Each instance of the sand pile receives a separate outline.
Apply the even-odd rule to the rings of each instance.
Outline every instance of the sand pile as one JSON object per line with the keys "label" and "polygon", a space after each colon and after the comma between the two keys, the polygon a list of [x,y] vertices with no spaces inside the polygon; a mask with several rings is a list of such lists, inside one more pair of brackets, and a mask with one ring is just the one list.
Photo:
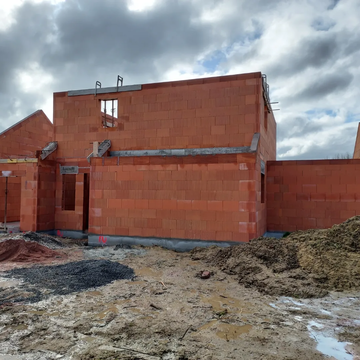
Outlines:
{"label": "sand pile", "polygon": [[212,247],[205,249],[194,249],[191,255],[194,260],[202,260],[217,266],[226,273],[236,275],[240,283],[247,287],[253,287],[263,293],[274,295],[283,295],[299,297],[320,297],[326,295],[329,290],[341,290],[360,289],[360,216],[356,216],[338,225],[334,225],[331,229],[302,231],[296,232],[283,239],[265,238],[254,239],[249,243],[227,248]]}
{"label": "sand pile", "polygon": [[41,262],[47,259],[51,258],[62,257],[58,252],[53,250],[38,243],[21,239],[15,240],[11,239],[0,242],[0,262],[17,262],[24,263]]}

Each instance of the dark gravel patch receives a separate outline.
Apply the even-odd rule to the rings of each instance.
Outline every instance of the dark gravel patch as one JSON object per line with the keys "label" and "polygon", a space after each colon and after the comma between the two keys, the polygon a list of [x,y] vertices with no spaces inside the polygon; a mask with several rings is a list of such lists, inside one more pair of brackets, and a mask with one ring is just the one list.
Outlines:
{"label": "dark gravel patch", "polygon": [[49,235],[41,234],[33,232],[28,232],[23,235],[24,240],[36,242],[51,249],[56,249],[63,248],[64,246],[60,241],[53,237]]}
{"label": "dark gravel patch", "polygon": [[134,271],[130,267],[114,262],[107,260],[87,260],[52,266],[40,266],[29,268],[19,268],[4,272],[2,276],[21,279],[25,282],[15,289],[12,289],[12,293],[9,298],[9,291],[0,291],[0,305],[9,302],[17,302],[24,301],[34,303],[42,300],[51,295],[65,295],[90,289],[106,285],[116,280],[124,279],[131,280],[134,276]]}

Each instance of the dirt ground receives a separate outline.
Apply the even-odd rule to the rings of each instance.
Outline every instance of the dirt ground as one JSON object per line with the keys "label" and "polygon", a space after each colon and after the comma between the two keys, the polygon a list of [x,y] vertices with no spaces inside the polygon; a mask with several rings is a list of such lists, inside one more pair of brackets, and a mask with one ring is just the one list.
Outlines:
{"label": "dirt ground", "polygon": [[[223,360],[228,359],[294,359],[298,360],[337,359],[360,359],[360,293],[358,288],[352,286],[344,292],[333,292],[334,283],[322,274],[309,276],[309,270],[301,267],[299,257],[294,258],[291,248],[274,248],[274,255],[282,251],[282,255],[272,262],[263,253],[262,257],[246,256],[248,266],[260,266],[252,283],[249,274],[241,277],[239,257],[243,245],[219,254],[220,249],[195,250],[191,253],[178,253],[157,247],[145,248],[110,247],[92,248],[59,239],[65,246],[51,247],[58,253],[54,259],[38,259],[37,266],[47,266],[48,272],[39,267],[37,273],[47,273],[51,284],[63,278],[56,292],[44,278],[38,283],[20,275],[19,269],[31,267],[28,262],[4,261],[0,263],[0,360],[91,359],[130,359],[134,360],[175,359]],[[73,269],[72,274],[81,283],[78,288],[68,288],[64,273],[59,271],[61,263],[76,267],[80,260],[99,262],[92,274]],[[105,264],[109,262],[122,264],[134,270],[135,277],[106,282],[113,274]],[[84,288],[80,280],[85,278],[96,279]],[[277,287],[272,279],[277,277],[286,285]],[[205,269],[211,276],[204,280],[200,276]],[[312,287],[319,290],[304,297]],[[300,283],[306,289],[295,292]],[[38,291],[38,298],[34,300],[34,288]],[[294,286],[288,286],[289,279],[293,279]],[[295,246],[298,252],[301,247],[298,241]],[[74,279],[69,276],[69,285]],[[286,277],[289,272],[294,277]],[[102,278],[105,284],[100,286]]]}

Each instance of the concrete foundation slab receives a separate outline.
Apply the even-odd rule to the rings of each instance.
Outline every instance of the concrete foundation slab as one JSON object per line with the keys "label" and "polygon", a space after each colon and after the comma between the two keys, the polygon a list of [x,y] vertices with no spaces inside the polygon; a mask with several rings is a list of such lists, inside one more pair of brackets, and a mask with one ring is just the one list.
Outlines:
{"label": "concrete foundation slab", "polygon": [[127,245],[160,246],[167,249],[182,252],[190,251],[196,247],[208,247],[213,245],[223,247],[228,247],[234,245],[240,245],[241,243],[234,242],[216,241],[193,240],[183,239],[152,238],[138,237],[118,236],[110,235],[112,236],[90,234],[88,237],[88,246],[111,246],[118,245],[122,244]]}

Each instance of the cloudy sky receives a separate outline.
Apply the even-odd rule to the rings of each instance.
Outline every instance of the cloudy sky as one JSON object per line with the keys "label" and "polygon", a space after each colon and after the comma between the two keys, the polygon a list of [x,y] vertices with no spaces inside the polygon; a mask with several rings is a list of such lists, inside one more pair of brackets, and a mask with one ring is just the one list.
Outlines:
{"label": "cloudy sky", "polygon": [[43,109],[52,121],[52,93],[56,91],[91,88],[98,79],[104,86],[115,86],[118,73],[124,77],[124,85],[259,71],[268,75],[272,101],[279,101],[275,114],[278,125],[278,159],[305,159],[330,158],[353,152],[357,127],[360,120],[360,29],[359,24],[360,0],[10,0],[0,0],[0,131],[38,109]]}

